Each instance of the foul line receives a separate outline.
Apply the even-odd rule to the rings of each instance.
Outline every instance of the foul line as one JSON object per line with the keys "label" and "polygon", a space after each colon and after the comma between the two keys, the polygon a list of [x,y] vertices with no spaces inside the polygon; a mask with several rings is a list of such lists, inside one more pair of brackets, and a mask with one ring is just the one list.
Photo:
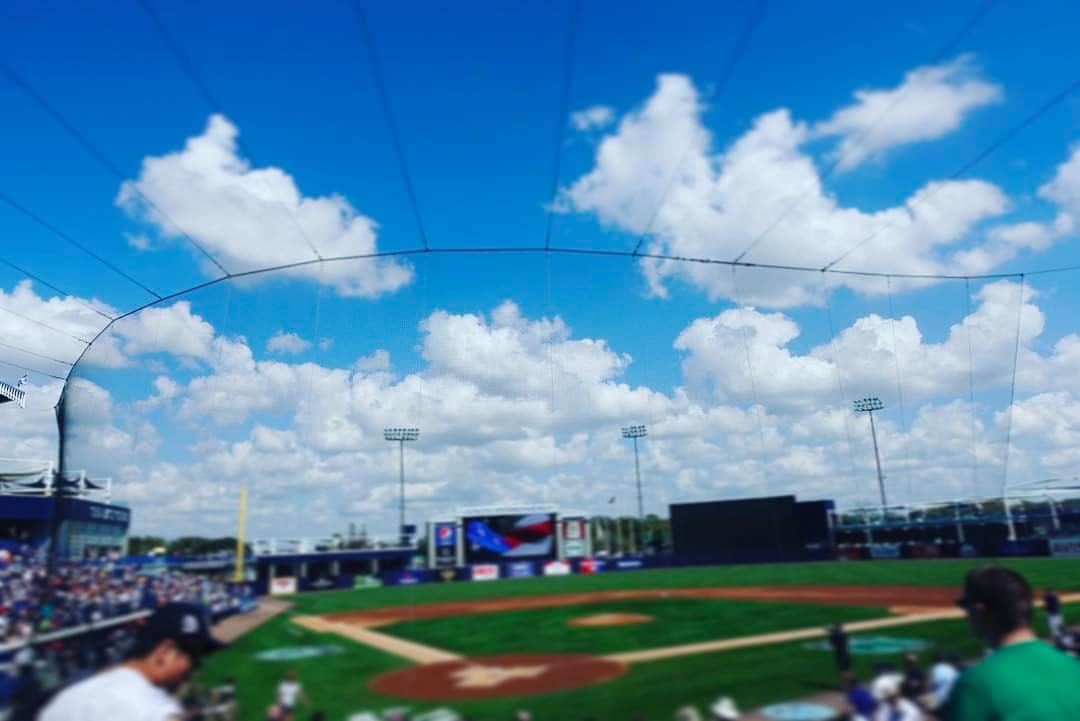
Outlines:
{"label": "foul line", "polygon": [[[607,655],[602,658],[629,664],[674,658],[689,655],[746,648],[826,637],[826,629],[816,627],[769,633],[737,638],[719,640]],[[907,615],[847,623],[843,624],[845,630],[850,633],[947,620],[958,620],[966,617],[966,611],[957,607]],[[1080,603],[1080,593],[1061,595],[1061,603]],[[1035,605],[1042,607],[1041,601]]]}
{"label": "foul line", "polygon": [[[827,632],[821,626],[815,627],[689,644],[607,655],[602,658],[627,663],[646,662],[703,653],[731,650],[825,637]],[[929,613],[848,623],[843,624],[847,632],[855,632],[922,623],[923,622],[963,618],[966,613],[960,609],[946,609]]]}
{"label": "foul line", "polygon": [[296,624],[313,631],[324,633],[335,633],[379,650],[422,665],[451,661],[463,660],[463,656],[444,650],[392,636],[368,628],[341,622],[334,622],[318,616],[297,616],[290,619]]}

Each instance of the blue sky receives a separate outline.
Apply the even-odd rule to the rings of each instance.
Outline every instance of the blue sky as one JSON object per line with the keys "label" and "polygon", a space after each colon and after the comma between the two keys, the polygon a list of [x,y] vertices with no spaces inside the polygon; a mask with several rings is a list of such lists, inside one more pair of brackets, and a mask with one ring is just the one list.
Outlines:
{"label": "blue sky", "polygon": [[[256,532],[274,528],[273,509],[286,502],[305,509],[289,533],[326,533],[360,517],[386,531],[393,457],[377,436],[382,424],[426,424],[431,445],[415,448],[418,514],[488,498],[529,503],[559,497],[582,510],[602,512],[610,495],[625,499],[626,450],[617,440],[618,424],[646,420],[654,427],[645,464],[655,511],[671,500],[785,490],[858,502],[872,496],[860,423],[845,410],[854,393],[882,395],[904,501],[992,491],[1003,462],[1019,285],[971,281],[973,360],[967,369],[966,335],[949,333],[966,315],[964,284],[741,270],[702,267],[560,254],[431,255],[381,261],[354,261],[218,284],[114,328],[88,353],[70,464],[117,478],[117,496],[137,506],[177,479],[207,478],[194,499],[176,491],[140,521],[180,533],[197,513],[225,529],[239,482],[255,475]],[[426,235],[432,247],[542,247],[551,207],[553,246],[631,251],[651,218],[645,251],[732,259],[770,228],[746,260],[820,267],[872,231],[881,234],[836,267],[892,273],[1004,274],[1077,263],[1080,156],[1074,156],[1080,97],[1067,97],[959,177],[950,177],[1074,81],[1080,10],[1068,3],[895,4],[730,3],[581,3],[565,119],[560,110],[570,4],[376,4],[366,11]],[[6,74],[0,74],[0,191],[163,295],[213,278],[212,267],[141,201],[149,197],[233,272],[311,257],[309,241],[325,254],[416,249],[421,242],[353,6],[149,2],[212,100],[189,78],[140,2],[103,6],[16,2],[0,10],[0,61],[106,156],[118,178]],[[80,301],[114,314],[144,304],[151,296],[0,202],[3,256],[72,295],[66,297],[3,266],[0,278],[0,329],[30,352],[72,361],[82,346],[24,317],[85,337],[103,324]],[[1017,400],[1021,424],[1011,472],[1021,481],[1073,472],[1073,390],[1068,383],[1076,283],[1066,274],[1027,278]],[[54,454],[48,418],[59,385],[35,373],[40,400],[30,424],[8,417],[19,454],[35,458]],[[67,366],[5,348],[5,378],[29,366],[64,376]],[[982,484],[959,486],[957,464],[979,477]],[[746,49],[719,86],[740,37]],[[968,407],[968,375],[976,381],[976,407]],[[559,158],[558,198],[551,197],[555,158]]]}

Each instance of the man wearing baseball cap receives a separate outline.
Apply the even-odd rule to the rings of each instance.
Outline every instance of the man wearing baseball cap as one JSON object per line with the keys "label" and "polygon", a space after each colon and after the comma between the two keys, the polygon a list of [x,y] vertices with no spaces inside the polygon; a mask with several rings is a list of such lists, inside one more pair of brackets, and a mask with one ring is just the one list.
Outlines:
{"label": "man wearing baseball cap", "polygon": [[139,630],[136,643],[126,662],[97,674],[62,691],[45,708],[39,717],[40,721],[179,721],[184,716],[181,707],[172,695],[197,667],[203,657],[225,646],[210,634],[206,611],[201,606],[185,603],[170,603],[156,609]]}
{"label": "man wearing baseball cap", "polygon": [[987,657],[961,674],[939,716],[946,721],[1011,721],[1080,719],[1080,662],[1062,653],[1036,637],[1032,630],[1033,601],[1030,586],[1022,575],[1008,568],[988,566],[972,570],[967,575],[962,596],[956,602],[965,610],[974,633],[986,641],[991,650]]}

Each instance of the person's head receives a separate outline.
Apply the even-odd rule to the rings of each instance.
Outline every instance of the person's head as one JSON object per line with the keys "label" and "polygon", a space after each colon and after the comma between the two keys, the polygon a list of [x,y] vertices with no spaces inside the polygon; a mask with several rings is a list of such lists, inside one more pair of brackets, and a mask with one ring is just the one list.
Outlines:
{"label": "person's head", "polygon": [[858,679],[852,671],[848,670],[843,672],[841,676],[842,683],[845,690],[850,691],[858,687],[860,683]]}
{"label": "person's head", "polygon": [[160,607],[150,616],[139,630],[136,641],[129,655],[129,660],[154,685],[167,689],[174,689],[180,686],[197,667],[202,658],[225,646],[210,634],[205,614],[200,607],[191,604],[173,603]]}
{"label": "person's head", "polygon": [[675,721],[702,721],[702,717],[698,709],[692,706],[684,706],[677,710],[675,716]]}
{"label": "person's head", "polygon": [[917,668],[919,664],[917,655],[913,653],[909,652],[904,655],[904,663],[907,668]]}
{"label": "person's head", "polygon": [[899,674],[892,673],[888,673],[878,677],[873,683],[872,694],[877,701],[884,703],[891,703],[900,698],[903,680]]}
{"label": "person's head", "polygon": [[962,596],[957,599],[957,604],[966,610],[974,633],[995,646],[1013,631],[1031,627],[1033,609],[1031,588],[1022,575],[1010,569],[996,566],[985,566],[970,571],[966,577]]}
{"label": "person's head", "polygon": [[295,670],[288,670],[284,676],[284,680],[290,682],[295,682],[298,678]]}
{"label": "person's head", "polygon": [[729,697],[721,697],[714,702],[710,707],[710,718],[714,721],[737,721],[741,716],[734,701]]}

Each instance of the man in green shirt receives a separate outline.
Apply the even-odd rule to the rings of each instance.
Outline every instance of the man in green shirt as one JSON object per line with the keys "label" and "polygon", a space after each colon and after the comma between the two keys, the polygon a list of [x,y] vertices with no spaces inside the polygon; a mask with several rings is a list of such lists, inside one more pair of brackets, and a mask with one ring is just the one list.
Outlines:
{"label": "man in green shirt", "polygon": [[943,721],[1055,721],[1080,718],[1080,661],[1062,653],[1036,637],[1031,628],[1033,606],[1031,589],[1022,575],[1007,568],[988,566],[970,571],[966,576],[964,593],[956,602],[966,610],[973,632],[989,644],[991,651],[982,661],[967,670],[960,676],[941,715]]}

